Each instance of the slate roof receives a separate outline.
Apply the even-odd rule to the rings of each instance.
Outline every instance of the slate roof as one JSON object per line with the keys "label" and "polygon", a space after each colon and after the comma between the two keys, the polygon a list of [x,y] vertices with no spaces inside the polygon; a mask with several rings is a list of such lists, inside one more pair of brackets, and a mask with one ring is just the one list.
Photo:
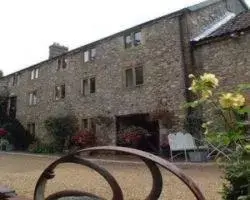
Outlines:
{"label": "slate roof", "polygon": [[245,11],[236,16],[225,24],[223,25],[215,31],[206,38],[217,37],[225,35],[238,31],[243,30],[249,28],[250,28],[250,11],[248,10],[249,11]]}

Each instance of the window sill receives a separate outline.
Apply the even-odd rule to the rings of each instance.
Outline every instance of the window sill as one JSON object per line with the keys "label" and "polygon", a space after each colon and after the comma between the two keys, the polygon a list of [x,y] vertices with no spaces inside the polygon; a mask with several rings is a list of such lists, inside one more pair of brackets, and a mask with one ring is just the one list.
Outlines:
{"label": "window sill", "polygon": [[64,102],[65,98],[60,98],[62,99],[55,99],[52,101],[57,102]]}
{"label": "window sill", "polygon": [[29,103],[28,107],[35,107],[39,104],[34,104],[30,105]]}
{"label": "window sill", "polygon": [[90,93],[83,95],[85,94],[81,94],[81,97],[86,98],[96,96],[96,92],[94,93]]}
{"label": "window sill", "polygon": [[127,90],[133,90],[137,88],[141,88],[145,85],[143,84],[139,84],[141,85],[136,85],[128,87],[123,87]]}
{"label": "window sill", "polygon": [[142,44],[141,42],[140,44],[129,46],[131,47],[124,47],[125,50],[131,49],[135,49],[143,45]]}

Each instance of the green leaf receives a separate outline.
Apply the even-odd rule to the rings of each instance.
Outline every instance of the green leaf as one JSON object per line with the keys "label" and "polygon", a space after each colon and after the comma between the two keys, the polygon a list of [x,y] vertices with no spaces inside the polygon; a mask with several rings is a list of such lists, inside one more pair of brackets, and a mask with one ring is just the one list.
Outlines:
{"label": "green leaf", "polygon": [[238,92],[239,91],[248,90],[250,89],[250,83],[245,83],[247,84],[239,84],[237,87]]}
{"label": "green leaf", "polygon": [[237,113],[241,114],[250,113],[250,106],[246,106],[242,108],[238,110],[237,109]]}

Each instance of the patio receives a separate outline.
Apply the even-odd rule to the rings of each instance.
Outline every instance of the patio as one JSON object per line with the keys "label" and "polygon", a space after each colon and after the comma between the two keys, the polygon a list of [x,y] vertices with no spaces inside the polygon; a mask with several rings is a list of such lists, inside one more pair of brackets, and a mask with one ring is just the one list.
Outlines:
{"label": "patio", "polygon": [[[14,155],[8,154],[0,154],[0,184],[8,186],[15,189],[18,195],[32,197],[36,182],[45,167],[50,163],[56,159],[56,157],[45,156],[27,155],[18,154]],[[110,198],[110,190],[104,179],[95,172],[81,166],[71,164],[67,164],[59,167],[56,171],[56,176],[48,185],[47,190],[47,194],[67,188],[83,190],[94,193],[100,194],[108,199]],[[114,163],[110,162],[104,163],[104,165],[108,170],[113,172],[114,175],[121,185],[123,191],[125,191],[125,199],[135,200],[147,195],[151,187],[152,180],[149,173],[144,165],[138,164],[135,161],[130,163],[126,161],[126,165],[123,161]],[[197,183],[208,200],[215,200],[220,199],[220,195],[218,193],[222,186],[221,173],[214,165],[199,164],[201,165],[185,165],[184,173],[191,177]],[[164,170],[162,171],[164,180],[165,181],[163,194],[161,195],[161,199],[180,199],[190,200],[194,198],[189,190],[175,177]]]}

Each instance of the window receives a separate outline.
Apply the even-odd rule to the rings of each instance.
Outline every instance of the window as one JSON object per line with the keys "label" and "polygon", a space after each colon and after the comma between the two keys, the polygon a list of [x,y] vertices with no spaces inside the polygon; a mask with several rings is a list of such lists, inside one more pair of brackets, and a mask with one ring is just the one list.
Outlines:
{"label": "window", "polygon": [[87,95],[88,89],[88,81],[89,80],[86,79],[82,80],[82,93],[84,96]]}
{"label": "window", "polygon": [[92,50],[91,48],[90,55],[91,60],[94,60],[96,56],[96,49],[94,47]]}
{"label": "window", "polygon": [[88,125],[88,119],[82,119],[82,124],[81,129],[84,129],[82,130],[87,129],[89,128]]}
{"label": "window", "polygon": [[14,85],[18,85],[19,83],[20,76],[17,72],[16,74],[14,74],[12,81],[13,81],[12,83],[13,87]]}
{"label": "window", "polygon": [[126,79],[126,87],[132,87],[133,85],[133,70],[132,69],[128,69],[125,71]]}
{"label": "window", "polygon": [[126,37],[125,35],[125,48],[128,48],[132,46],[132,40],[131,35],[127,35]]}
{"label": "window", "polygon": [[55,99],[57,100],[66,98],[65,97],[65,84],[58,86],[55,87]]}
{"label": "window", "polygon": [[81,91],[82,90],[81,92],[83,96],[87,95],[88,94],[95,93],[96,91],[96,81],[95,77],[94,77],[87,79],[83,79],[82,82],[81,87],[82,87]]}
{"label": "window", "polygon": [[27,126],[27,130],[31,135],[35,135],[35,123],[28,123]]}
{"label": "window", "polygon": [[90,123],[89,121],[90,126],[91,127],[89,127],[91,131],[95,134],[96,132],[96,124],[94,119],[92,118],[89,119]]}
{"label": "window", "polygon": [[83,130],[86,129],[93,132],[94,134],[96,131],[96,124],[94,119],[92,118],[84,118],[86,119],[82,119],[81,125],[81,129]]}
{"label": "window", "polygon": [[135,86],[142,85],[144,81],[143,74],[143,67],[141,66],[137,67],[128,69],[125,70],[125,86],[127,87],[131,87]]}
{"label": "window", "polygon": [[37,67],[35,70],[34,68],[31,72],[31,80],[36,79],[38,78],[39,74],[39,70]]}
{"label": "window", "polygon": [[34,92],[29,93],[29,105],[36,105],[37,103],[37,92],[36,91],[32,91]]}
{"label": "window", "polygon": [[64,69],[67,67],[67,59],[64,58],[66,57],[61,57],[63,58],[59,58],[58,61],[57,71],[59,71],[61,68]]}
{"label": "window", "polygon": [[95,93],[96,88],[95,77],[94,77],[90,79],[90,93]]}
{"label": "window", "polygon": [[141,44],[142,36],[141,31],[136,31],[138,32],[133,32],[127,35],[125,35],[124,40],[125,44],[125,48],[129,48],[133,46],[137,46]]}
{"label": "window", "polygon": [[140,85],[143,84],[143,68],[141,65],[140,67],[136,67],[135,70],[135,83],[136,85]]}
{"label": "window", "polygon": [[89,60],[89,51],[88,50],[84,52],[84,62],[88,62]]}
{"label": "window", "polygon": [[87,62],[91,60],[91,61],[95,60],[96,56],[96,50],[97,49],[93,48],[89,50],[86,50],[84,53],[84,62]]}
{"label": "window", "polygon": [[58,59],[58,62],[57,71],[59,71],[61,67],[61,59]]}
{"label": "window", "polygon": [[136,32],[134,35],[134,45],[137,46],[140,44],[141,44],[141,32]]}

